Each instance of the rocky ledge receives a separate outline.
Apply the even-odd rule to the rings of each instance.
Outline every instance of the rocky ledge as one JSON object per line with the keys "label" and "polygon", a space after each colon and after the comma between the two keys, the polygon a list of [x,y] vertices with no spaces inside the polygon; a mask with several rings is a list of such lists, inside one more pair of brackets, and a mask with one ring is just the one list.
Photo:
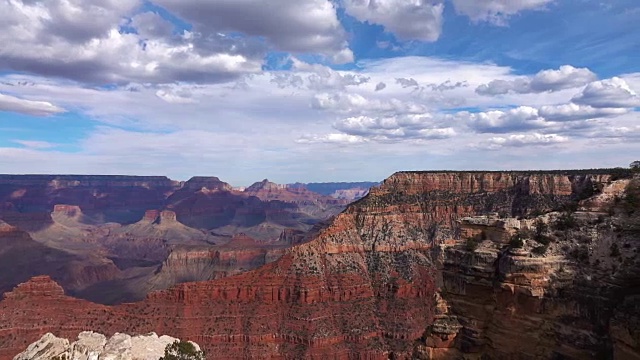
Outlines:
{"label": "rocky ledge", "polygon": [[[165,347],[178,339],[166,335],[158,336],[155,332],[144,335],[131,336],[126,334],[117,333],[109,338],[102,334],[89,331],[84,331],[79,334],[76,341],[72,342],[65,338],[60,338],[50,333],[45,334],[37,341],[29,345],[25,351],[15,356],[13,360],[48,360],[55,359],[78,360],[156,360],[163,356]],[[200,348],[197,344],[192,343],[198,352]]]}

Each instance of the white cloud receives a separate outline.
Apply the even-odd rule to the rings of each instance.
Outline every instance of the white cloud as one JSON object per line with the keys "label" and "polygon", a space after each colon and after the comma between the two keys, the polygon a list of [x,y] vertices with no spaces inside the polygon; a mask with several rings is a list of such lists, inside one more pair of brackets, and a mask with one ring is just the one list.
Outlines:
{"label": "white cloud", "polygon": [[[495,65],[443,60],[425,57],[407,57],[362,62],[352,71],[337,71],[323,66],[297,62],[292,71],[267,72],[245,78],[236,84],[203,84],[181,83],[159,85],[140,83],[111,87],[86,87],[79,83],[22,75],[0,75],[0,91],[27,99],[44,101],[78,113],[92,128],[84,138],[53,148],[24,148],[18,144],[0,149],[0,162],[8,172],[58,172],[148,174],[166,174],[183,179],[204,170],[238,185],[268,176],[278,181],[364,178],[381,179],[394,171],[410,168],[451,168],[452,164],[464,168],[535,168],[540,162],[555,167],[626,165],[615,161],[615,153],[640,151],[638,137],[620,136],[626,132],[637,132],[638,113],[626,108],[597,108],[568,103],[577,89],[535,94],[509,94],[499,97],[478,96],[474,88],[495,79],[508,78],[511,69]],[[450,104],[464,98],[464,106],[479,109],[474,112],[462,112]],[[403,88],[395,79],[414,79],[419,89]],[[508,152],[487,151],[488,145],[510,147]],[[17,132],[6,139],[28,139]],[[379,82],[387,85],[382,92],[374,90]],[[63,153],[68,144],[74,148],[74,153]],[[0,132],[9,133],[6,123]],[[438,91],[438,85],[452,89]],[[626,80],[633,87],[639,82]],[[29,140],[47,140],[29,136]],[[540,146],[553,143],[562,146]],[[308,106],[316,100],[316,108]],[[598,119],[586,120],[598,114]]]}
{"label": "white cloud", "polygon": [[323,54],[338,63],[345,63],[353,61],[353,55],[346,41],[346,34],[338,19],[334,5],[328,0],[272,0],[268,1],[258,0],[156,0],[155,2],[193,25],[195,30],[206,37],[221,32],[239,32],[249,36],[262,37],[279,50],[301,53],[316,53]]}
{"label": "white cloud", "polygon": [[[141,9],[141,1],[111,0],[107,1],[85,0],[21,1],[7,0],[0,15],[0,68],[71,79],[91,83],[171,83],[177,81],[204,83],[227,82],[247,74],[260,72],[267,47],[261,39],[266,38],[274,48],[281,50],[317,54],[322,54],[336,63],[353,62],[353,54],[347,45],[345,34],[338,20],[334,6],[327,0],[306,0],[283,4],[273,12],[273,2],[253,1],[253,3],[230,1],[159,1],[169,10],[193,23],[193,30],[177,34],[173,23],[152,12],[135,13]],[[247,36],[229,36],[225,32],[244,32]]]}
{"label": "white cloud", "polygon": [[312,107],[323,110],[331,110],[338,113],[360,114],[362,113],[387,114],[407,114],[411,113],[416,114],[423,113],[427,111],[426,107],[412,102],[407,102],[392,98],[390,99],[370,99],[358,94],[344,93],[332,94],[322,93],[314,96],[312,103]]}
{"label": "white cloud", "polygon": [[512,80],[507,80],[499,79],[491,81],[490,83],[481,85],[476,88],[477,93],[483,95],[501,95],[509,93],[525,94],[532,93],[553,92],[565,89],[577,88],[585,85],[597,79],[597,76],[587,68],[576,68],[569,65],[565,65],[556,70],[543,70],[532,76],[519,77]]}
{"label": "white cloud", "polygon": [[37,101],[24,99],[0,93],[0,111],[14,112],[36,116],[48,116],[66,111],[64,109],[46,101]]}
{"label": "white cloud", "polygon": [[374,117],[364,116],[350,117],[339,121],[334,124],[334,128],[346,134],[356,136],[375,141],[388,142],[395,142],[407,140],[430,140],[450,138],[456,134],[455,130],[450,127],[445,127],[438,121],[428,114],[416,115],[409,115],[405,115],[385,117]]}
{"label": "white cloud", "polygon": [[363,143],[368,140],[364,138],[359,136],[350,135],[341,133],[333,133],[325,135],[304,135],[295,141],[301,144],[325,143],[332,144],[356,144]]}
{"label": "white cloud", "polygon": [[596,108],[586,105],[579,105],[572,103],[567,104],[548,106],[544,106],[539,109],[539,115],[549,121],[567,121],[584,120],[605,117],[613,117],[622,115],[628,113],[630,109],[620,108]]}
{"label": "white cloud", "polygon": [[174,88],[164,88],[156,91],[156,96],[169,103],[176,104],[192,104],[197,102],[197,100],[193,99],[191,93],[188,89]]}
{"label": "white cloud", "polygon": [[636,140],[640,139],[640,125],[631,125],[629,126],[609,126],[597,129],[585,135],[590,138],[595,139],[601,138],[606,139],[631,140]]}
{"label": "white cloud", "polygon": [[384,26],[386,30],[395,34],[398,38],[406,40],[419,40],[431,42],[436,41],[440,36],[442,28],[444,4],[442,0],[343,0],[344,7],[348,14],[363,22],[367,21],[374,24],[378,24]]}
{"label": "white cloud", "polygon": [[467,112],[461,112],[453,115],[453,118],[461,122],[475,131],[482,133],[505,133],[544,128],[547,124],[539,115],[537,109],[529,106],[520,106],[520,107],[504,111],[502,110],[493,110],[475,113]]}
{"label": "white cloud", "polygon": [[545,5],[552,3],[554,0],[452,0],[457,13],[468,16],[474,22],[489,22],[495,25],[503,26],[507,24],[508,18],[523,11],[543,9]]}
{"label": "white cloud", "polygon": [[347,87],[352,86],[358,86],[369,82],[371,78],[357,73],[336,71],[327,66],[319,64],[310,64],[292,57],[292,69],[299,73],[293,76],[277,77],[273,79],[282,87],[290,86],[299,88],[305,85],[308,89],[317,91],[336,90],[343,90]]}
{"label": "white cloud", "polygon": [[640,107],[640,96],[631,89],[625,80],[617,77],[612,78],[590,83],[583,91],[572,99],[573,103],[588,105],[597,108],[627,108]]}
{"label": "white cloud", "polygon": [[242,40],[230,42],[221,37],[211,40],[216,46],[205,47],[196,33],[185,32],[182,36],[170,35],[169,24],[153,14],[140,14],[134,17],[129,26],[138,27],[140,34],[121,31],[121,26],[127,25],[127,18],[141,2],[136,1],[116,0],[105,1],[57,0],[51,2],[10,0],[3,5],[0,23],[0,68],[22,71],[48,76],[63,77],[91,83],[119,83],[138,82],[159,83],[179,81],[206,82],[228,81],[241,75],[261,70],[262,55],[242,46]]}
{"label": "white cloud", "polygon": [[514,134],[503,137],[491,137],[486,144],[486,147],[490,149],[498,149],[506,147],[516,147],[539,146],[546,146],[555,145],[568,142],[570,138],[554,134],[549,134],[532,133],[528,134]]}

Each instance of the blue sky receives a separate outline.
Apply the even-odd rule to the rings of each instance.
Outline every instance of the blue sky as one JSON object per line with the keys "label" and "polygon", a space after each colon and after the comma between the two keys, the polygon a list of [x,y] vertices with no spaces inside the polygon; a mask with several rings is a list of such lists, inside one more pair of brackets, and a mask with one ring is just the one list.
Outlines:
{"label": "blue sky", "polygon": [[72,173],[166,175],[182,180],[194,175],[214,175],[239,186],[267,177],[278,182],[380,180],[397,170],[430,169],[531,169],[626,166],[640,150],[640,60],[640,3],[634,0],[597,1],[593,0],[300,0],[294,3],[283,0],[185,0],[129,1],[68,0],[38,1],[9,0],[0,4],[0,52],[0,167],[4,173]]}

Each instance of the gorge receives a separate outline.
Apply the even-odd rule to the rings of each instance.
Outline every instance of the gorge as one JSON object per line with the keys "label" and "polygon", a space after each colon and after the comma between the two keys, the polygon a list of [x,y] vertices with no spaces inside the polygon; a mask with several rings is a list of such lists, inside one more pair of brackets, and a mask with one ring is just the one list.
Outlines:
{"label": "gorge", "polygon": [[[133,334],[162,333],[199,343],[211,358],[336,359],[640,359],[640,302],[638,245],[640,241],[640,179],[629,171],[603,169],[578,171],[499,172],[397,172],[326,224],[318,227],[311,238],[281,250],[281,257],[253,270],[215,280],[188,282],[150,293],[141,301],[108,306],[70,297],[50,276],[37,276],[6,293],[0,304],[0,359],[9,359],[48,332],[68,338],[88,329],[109,335],[118,332]],[[2,231],[15,233],[17,228],[3,224]],[[180,206],[173,209],[180,220]]]}

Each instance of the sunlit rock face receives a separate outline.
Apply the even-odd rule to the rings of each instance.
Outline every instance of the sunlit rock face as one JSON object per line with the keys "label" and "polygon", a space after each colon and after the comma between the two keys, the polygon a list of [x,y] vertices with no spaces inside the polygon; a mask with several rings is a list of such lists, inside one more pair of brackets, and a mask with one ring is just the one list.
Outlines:
{"label": "sunlit rock face", "polygon": [[[116,306],[102,306],[66,297],[49,278],[37,278],[16,288],[0,304],[0,355],[9,358],[46,333],[59,330],[62,336],[74,336],[80,330],[142,334],[153,331],[195,341],[212,356],[231,359],[256,358],[410,359],[489,358],[503,359],[596,358],[634,358],[638,356],[637,287],[632,286],[637,276],[638,212],[632,196],[638,189],[637,179],[614,180],[605,171],[587,172],[527,173],[475,172],[410,172],[396,173],[321,229],[312,240],[284,251],[281,258],[255,270],[218,280],[188,283],[150,294],[144,301]],[[192,258],[175,255],[176,264],[214,258],[214,254],[204,253]],[[613,192],[609,206],[599,199],[595,208],[593,197]]]}
{"label": "sunlit rock face", "polygon": [[[25,351],[15,356],[13,360],[47,360],[56,359],[79,360],[156,360],[163,356],[167,345],[180,340],[166,335],[160,336],[154,333],[132,336],[127,334],[117,333],[110,337],[90,331],[85,331],[78,334],[76,341],[72,342],[64,338],[59,338],[50,333],[45,334],[37,341],[29,345]],[[201,351],[197,344],[193,343],[195,351]]]}

